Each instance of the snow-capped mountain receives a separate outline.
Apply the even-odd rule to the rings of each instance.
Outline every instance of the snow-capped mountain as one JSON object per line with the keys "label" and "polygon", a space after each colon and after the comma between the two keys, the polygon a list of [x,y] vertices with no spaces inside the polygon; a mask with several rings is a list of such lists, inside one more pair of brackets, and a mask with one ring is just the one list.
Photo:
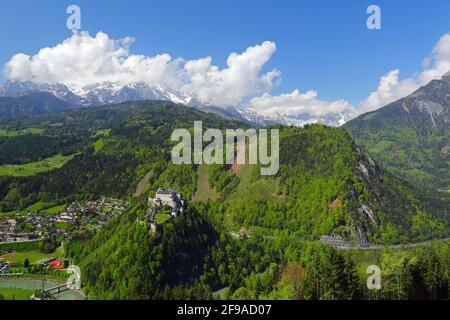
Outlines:
{"label": "snow-capped mountain", "polygon": [[167,90],[159,86],[154,86],[139,82],[127,84],[121,84],[108,82],[87,86],[80,89],[70,88],[63,84],[58,83],[44,84],[38,84],[28,81],[6,81],[0,88],[0,96],[15,96],[32,91],[37,91],[50,93],[58,98],[70,103],[82,106],[97,106],[107,104],[121,103],[127,101],[152,100],[164,100],[176,103],[180,103],[191,106],[196,102],[192,97],[184,93]]}
{"label": "snow-capped mountain", "polygon": [[160,86],[151,85],[141,82],[135,82],[127,84],[122,84],[110,82],[105,82],[84,87],[80,89],[72,88],[60,83],[55,83],[39,84],[29,81],[18,81],[12,80],[0,85],[0,97],[19,96],[26,93],[35,92],[39,92],[48,93],[74,106],[97,106],[109,104],[115,104],[130,101],[153,100],[161,100],[183,104],[190,107],[194,107],[204,111],[218,114],[225,117],[240,120],[245,120],[263,126],[273,124],[279,124],[297,126],[302,126],[309,123],[319,123],[334,126],[340,126],[350,119],[350,115],[342,114],[323,117],[316,117],[306,114],[293,116],[286,114],[264,115],[244,106],[223,108],[216,107],[203,104],[196,100],[193,96],[183,92],[168,90]]}
{"label": "snow-capped mountain", "polygon": [[74,92],[83,100],[85,105],[95,106],[99,105],[119,103],[127,101],[152,100],[163,100],[187,105],[191,105],[195,99],[184,93],[167,90],[159,86],[154,86],[140,82],[136,82],[124,85],[108,82],[104,82],[104,83],[88,86]]}
{"label": "snow-capped mountain", "polygon": [[0,96],[4,97],[11,96],[15,96],[23,93],[28,91],[45,90],[48,85],[42,84],[38,84],[28,81],[21,81],[11,80],[4,83],[0,86]]}
{"label": "snow-capped mountain", "polygon": [[325,117],[316,117],[308,114],[296,115],[281,114],[269,115],[263,115],[252,110],[253,109],[247,108],[242,107],[240,108],[235,108],[242,118],[248,121],[263,125],[280,124],[284,125],[301,127],[307,124],[323,124],[336,127],[341,126],[351,118],[351,114],[340,113],[342,114],[329,115]]}

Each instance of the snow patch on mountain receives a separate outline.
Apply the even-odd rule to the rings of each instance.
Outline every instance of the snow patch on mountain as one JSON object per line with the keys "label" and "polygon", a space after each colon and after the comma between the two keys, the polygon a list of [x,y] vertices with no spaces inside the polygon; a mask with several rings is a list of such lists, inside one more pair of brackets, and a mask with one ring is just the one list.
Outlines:
{"label": "snow patch on mountain", "polygon": [[287,114],[283,114],[263,115],[250,108],[245,106],[222,108],[202,104],[192,95],[185,92],[174,91],[168,90],[158,85],[151,85],[141,82],[132,82],[127,84],[123,84],[112,82],[103,82],[98,84],[86,86],[82,88],[71,88],[63,84],[58,83],[40,84],[28,81],[20,81],[12,80],[0,85],[0,96],[14,96],[33,91],[36,91],[49,93],[62,100],[74,105],[85,106],[97,106],[109,104],[116,104],[128,101],[157,100],[162,100],[197,108],[209,112],[214,112],[231,118],[244,120],[258,124],[262,126],[274,124],[280,124],[292,126],[304,126],[305,124],[316,123],[324,124],[332,126],[342,126],[351,116],[344,114],[333,115],[321,118],[305,114],[295,116]]}
{"label": "snow patch on mountain", "polygon": [[331,126],[341,126],[345,123],[350,119],[351,119],[351,115],[343,113],[335,115],[331,115],[326,117],[317,117],[307,114],[303,114],[294,116],[287,114],[281,114],[277,113],[273,115],[263,115],[249,108],[241,107],[236,109],[244,119],[261,125],[280,124],[284,125],[291,126],[301,127],[307,124],[323,124]]}

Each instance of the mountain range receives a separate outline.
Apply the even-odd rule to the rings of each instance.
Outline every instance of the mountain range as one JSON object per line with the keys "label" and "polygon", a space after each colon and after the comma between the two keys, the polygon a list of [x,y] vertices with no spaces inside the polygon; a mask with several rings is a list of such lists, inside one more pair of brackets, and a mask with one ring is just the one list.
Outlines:
{"label": "mountain range", "polygon": [[54,95],[45,91],[34,91],[36,92],[27,91],[23,93],[19,93],[13,96],[0,97],[0,119],[11,119],[19,117],[34,115],[45,115],[59,112],[65,110],[75,108],[78,106],[76,105],[64,100],[58,98]]}
{"label": "mountain range", "polygon": [[194,108],[204,112],[213,113],[229,119],[243,121],[255,126],[262,126],[278,124],[290,126],[303,126],[310,123],[340,126],[345,123],[344,128],[348,130],[356,143],[367,150],[382,167],[403,178],[417,184],[445,191],[450,189],[450,172],[449,168],[450,146],[450,73],[438,80],[434,80],[410,95],[377,110],[363,114],[352,120],[345,114],[334,115],[323,118],[316,118],[305,115],[296,116],[279,114],[268,117],[255,112],[248,108],[237,106],[224,108],[203,104],[187,93],[171,91],[159,86],[154,86],[139,82],[131,83],[124,85],[108,82],[88,86],[81,89],[74,89],[60,83],[40,84],[28,81],[8,81],[0,85],[0,119],[11,119],[22,116],[33,115],[46,115],[74,108],[95,107],[133,101],[165,101]]}
{"label": "mountain range", "polygon": [[[17,98],[13,108],[18,110],[7,113],[0,113],[0,118],[10,118],[15,114],[22,115],[27,114],[26,109],[21,110],[21,96],[25,95],[30,96],[36,94],[38,96],[43,93],[52,95],[64,102],[63,105],[68,104],[73,108],[78,107],[97,106],[120,103],[130,101],[152,100],[167,101],[197,108],[203,111],[215,113],[232,119],[249,121],[249,122],[263,126],[273,124],[278,124],[300,126],[310,123],[324,124],[334,126],[339,126],[349,119],[349,115],[343,114],[333,115],[321,117],[316,117],[306,114],[299,115],[277,114],[270,116],[263,115],[256,112],[249,108],[241,106],[230,106],[226,108],[219,107],[202,103],[195,98],[193,94],[177,91],[172,91],[157,85],[151,85],[141,82],[134,82],[126,84],[107,82],[86,86],[80,89],[70,88],[62,83],[36,83],[29,81],[23,81],[11,80],[0,85],[0,97],[10,97]],[[36,114],[29,111],[28,115]],[[39,101],[39,97],[35,97],[36,101]]]}

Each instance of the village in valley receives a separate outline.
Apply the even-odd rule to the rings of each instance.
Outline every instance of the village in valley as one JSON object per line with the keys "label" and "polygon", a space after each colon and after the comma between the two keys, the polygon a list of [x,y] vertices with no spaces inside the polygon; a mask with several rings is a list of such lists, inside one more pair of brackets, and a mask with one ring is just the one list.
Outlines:
{"label": "village in valley", "polygon": [[[84,231],[97,231],[111,220],[125,213],[128,205],[127,201],[102,197],[93,201],[75,201],[66,206],[61,204],[57,212],[47,209],[33,210],[29,212],[1,215],[0,220],[0,275],[20,275],[24,273],[47,273],[53,271],[64,271],[70,263],[63,257],[63,249],[58,251],[56,247],[63,248],[64,241],[71,239],[74,234]],[[171,189],[165,190],[159,187],[152,198],[151,194],[148,199],[148,208],[145,215],[145,221],[148,225],[150,232],[158,232],[163,224],[185,213],[187,209],[187,200],[184,200],[180,192]],[[21,247],[37,247],[33,249],[10,249]],[[45,248],[46,242],[54,246],[47,249]],[[33,244],[39,244],[39,248]]]}
{"label": "village in valley", "polygon": [[93,201],[76,201],[66,206],[62,205],[58,206],[59,210],[55,212],[47,209],[33,210],[29,212],[0,216],[0,276],[19,276],[25,273],[38,274],[47,274],[53,271],[65,270],[70,263],[63,257],[64,253],[63,246],[64,241],[68,240],[76,233],[89,230],[94,231],[98,230],[112,219],[121,215],[126,211],[127,203],[122,200],[106,198],[101,198]]}
{"label": "village in valley", "polygon": [[[75,233],[84,230],[98,230],[109,221],[113,218],[121,215],[126,211],[127,205],[126,201],[102,197],[102,198],[92,201],[77,201],[73,202],[67,206],[63,206],[59,212],[53,213],[49,213],[45,210],[34,210],[27,213],[16,213],[9,215],[0,215],[0,243],[6,243],[23,242],[41,240],[49,238],[56,238],[62,241],[69,239]],[[155,193],[155,197],[150,196],[148,199],[149,207],[147,211],[146,218],[151,225],[151,230],[156,231],[165,222],[186,212],[187,206],[187,200],[183,199],[181,193],[172,189],[166,190],[159,188]]]}
{"label": "village in valley", "polygon": [[[29,282],[36,286],[32,291],[7,289],[0,282],[0,300],[3,293],[13,290],[16,298],[40,300],[61,299],[61,295],[69,295],[74,299],[84,299],[84,293],[80,290],[76,290],[64,284],[68,275],[71,264],[64,255],[64,242],[71,239],[75,234],[86,231],[95,232],[99,230],[112,219],[119,217],[127,211],[128,201],[103,197],[93,201],[75,201],[67,205],[61,205],[45,208],[41,205],[33,205],[31,210],[0,215],[0,278],[4,283]],[[186,213],[188,200],[184,200],[180,192],[170,189],[166,190],[159,188],[149,196],[144,221],[139,221],[148,227],[149,232],[154,233],[161,231],[162,225]],[[35,284],[41,281],[47,282],[47,286],[44,290],[44,284]]]}
{"label": "village in valley", "polygon": [[63,206],[59,212],[55,213],[49,213],[44,210],[37,210],[22,214],[4,215],[0,216],[0,243],[6,243],[30,241],[49,238],[57,238],[62,241],[70,238],[74,232],[80,231],[84,229],[99,229],[111,219],[124,213],[126,209],[126,202],[121,200],[113,199],[101,198],[94,201],[77,201],[73,202],[66,207]]}

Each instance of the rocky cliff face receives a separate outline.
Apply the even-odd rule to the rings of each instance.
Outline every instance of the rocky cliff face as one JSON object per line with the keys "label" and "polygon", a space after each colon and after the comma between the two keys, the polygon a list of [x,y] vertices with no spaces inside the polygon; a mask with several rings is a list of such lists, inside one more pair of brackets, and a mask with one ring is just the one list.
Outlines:
{"label": "rocky cliff face", "polygon": [[390,171],[414,183],[442,190],[448,190],[450,186],[450,161],[449,147],[450,135],[450,75],[446,75],[440,80],[435,80],[415,92],[409,96],[388,105],[378,110],[364,114],[344,125],[356,142],[370,152],[379,163]]}

